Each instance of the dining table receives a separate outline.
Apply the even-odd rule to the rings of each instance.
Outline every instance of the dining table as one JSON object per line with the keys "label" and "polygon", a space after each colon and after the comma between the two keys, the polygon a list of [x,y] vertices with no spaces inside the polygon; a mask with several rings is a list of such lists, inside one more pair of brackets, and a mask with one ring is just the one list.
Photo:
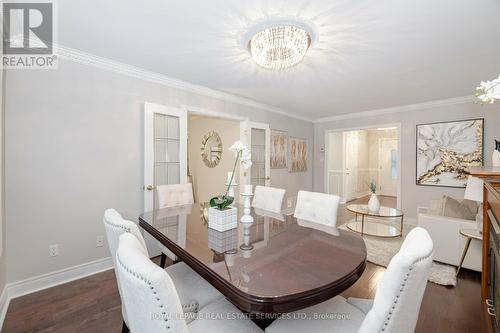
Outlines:
{"label": "dining table", "polygon": [[[252,314],[280,314],[294,311],[323,302],[341,293],[354,284],[360,277],[365,269],[367,253],[365,243],[360,235],[351,231],[294,218],[289,209],[278,213],[251,208],[254,223],[238,223],[237,227],[223,232],[208,227],[208,203],[197,203],[187,205],[158,209],[139,215],[139,226],[176,255],[178,259],[186,264],[219,291],[231,302],[242,311]],[[239,222],[244,208],[236,204]]]}

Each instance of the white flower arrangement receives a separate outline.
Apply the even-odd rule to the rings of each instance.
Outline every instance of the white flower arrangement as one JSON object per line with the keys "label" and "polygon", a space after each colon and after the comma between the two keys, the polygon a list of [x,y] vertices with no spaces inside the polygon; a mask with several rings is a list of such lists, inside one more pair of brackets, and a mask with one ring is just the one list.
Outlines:
{"label": "white flower arrangement", "polygon": [[235,154],[236,162],[235,160],[235,165],[233,169],[233,173],[234,175],[234,170],[239,158],[241,166],[246,170],[250,168],[252,164],[251,159],[251,152],[246,145],[242,142],[238,140],[228,149]]}
{"label": "white flower arrangement", "polygon": [[476,93],[475,95],[479,100],[481,104],[493,104],[495,100],[500,99],[500,75],[498,78],[491,81],[482,81],[479,87],[476,88]]}
{"label": "white flower arrangement", "polygon": [[225,195],[220,195],[211,199],[210,202],[211,207],[216,207],[220,210],[224,209],[231,204],[234,200],[234,198],[227,195],[234,179],[235,170],[239,160],[242,168],[245,170],[249,169],[252,165],[251,156],[251,152],[245,144],[239,140],[238,140],[228,149],[235,154],[235,160],[230,181],[229,181]]}

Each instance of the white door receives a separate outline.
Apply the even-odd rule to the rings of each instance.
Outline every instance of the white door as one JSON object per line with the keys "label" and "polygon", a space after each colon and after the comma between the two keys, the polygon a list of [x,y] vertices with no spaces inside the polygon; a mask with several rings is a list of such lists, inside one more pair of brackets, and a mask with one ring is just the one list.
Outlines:
{"label": "white door", "polygon": [[[150,211],[157,208],[156,186],[160,185],[186,183],[187,181],[187,110],[145,102],[144,127],[144,211]],[[154,241],[152,237],[146,235],[146,240],[149,252],[151,256],[160,255],[159,251],[158,242]]]}
{"label": "white door", "polygon": [[259,185],[266,186],[270,186],[270,124],[250,122],[246,122],[244,127],[246,142],[247,146],[250,148],[252,157],[252,167],[246,171],[242,171],[242,177],[239,178],[244,180],[243,184],[251,184],[254,186]]}
{"label": "white door", "polygon": [[380,194],[384,195],[393,196],[397,196],[397,176],[398,164],[398,139],[381,139],[379,142],[379,188]]}
{"label": "white door", "polygon": [[358,155],[358,134],[355,130],[350,132],[344,132],[344,192],[344,200],[347,201],[354,199],[356,196],[357,181]]}

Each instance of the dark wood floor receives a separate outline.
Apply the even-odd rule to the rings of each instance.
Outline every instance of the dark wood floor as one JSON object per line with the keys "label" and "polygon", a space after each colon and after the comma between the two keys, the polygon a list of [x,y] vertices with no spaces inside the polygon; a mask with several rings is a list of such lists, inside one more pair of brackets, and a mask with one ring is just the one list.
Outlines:
{"label": "dark wood floor", "polygon": [[[82,279],[38,292],[12,300],[10,304],[2,332],[9,333],[33,332],[68,333],[82,333],[121,332],[121,314],[120,301],[113,271],[111,270]],[[453,288],[428,283],[422,304],[416,332],[428,333],[433,332],[458,332],[471,333],[486,332],[483,314],[481,310],[480,287],[480,274],[463,268],[458,279],[457,287]],[[350,297],[373,298],[376,292],[377,284],[384,272],[385,268],[368,263],[365,271],[357,283],[343,293],[343,297]],[[341,219],[350,217],[343,209],[339,214],[343,214]],[[390,205],[392,198],[385,198],[385,204]],[[367,201],[364,197],[360,202]]]}
{"label": "dark wood floor", "polygon": [[[92,276],[15,299],[11,301],[2,332],[8,333],[35,332],[66,333],[80,333],[121,332],[121,316],[120,301],[113,271],[107,271]],[[468,332],[473,333],[486,332],[481,310],[480,289],[480,274],[464,269],[460,274],[456,288],[451,288],[428,283],[421,309],[416,331],[421,333],[440,332]],[[356,284],[343,293],[344,297],[374,298],[377,284],[385,269],[379,266],[368,263],[366,270]]]}

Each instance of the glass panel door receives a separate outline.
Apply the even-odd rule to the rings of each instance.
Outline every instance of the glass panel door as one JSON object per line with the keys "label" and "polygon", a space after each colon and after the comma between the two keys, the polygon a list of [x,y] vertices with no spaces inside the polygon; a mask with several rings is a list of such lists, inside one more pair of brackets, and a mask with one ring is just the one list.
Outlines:
{"label": "glass panel door", "polygon": [[[179,117],[156,113],[154,115],[154,162],[153,171],[154,177],[153,184],[155,188],[159,185],[176,184],[180,184],[180,155],[179,157],[180,143]],[[155,210],[157,207],[158,201],[156,197],[156,191],[153,191],[153,206]]]}
{"label": "glass panel door", "polygon": [[270,186],[270,129],[269,124],[250,122],[246,122],[244,126],[245,139],[247,146],[251,149],[252,161],[252,167],[242,173],[244,181],[242,184],[250,184],[254,186],[258,185],[265,186]]}
{"label": "glass panel door", "polygon": [[[187,113],[185,109],[181,109],[150,103],[145,103],[144,132],[144,211],[150,211],[157,208],[158,204],[156,191],[156,187],[160,185],[186,183],[187,181]],[[146,233],[145,238],[150,256],[155,256],[160,254],[158,242]],[[172,219],[165,219],[165,224],[178,224],[179,220],[177,216]]]}
{"label": "glass panel door", "polygon": [[187,114],[186,110],[150,103],[145,103],[144,135],[144,211],[150,211],[157,208],[156,186],[170,184],[187,183]]}
{"label": "glass panel door", "polygon": [[251,128],[251,135],[252,139],[251,144],[252,159],[251,176],[251,184],[255,186],[259,185],[266,186],[266,172],[265,168],[266,142],[265,143],[266,136],[265,129]]}

